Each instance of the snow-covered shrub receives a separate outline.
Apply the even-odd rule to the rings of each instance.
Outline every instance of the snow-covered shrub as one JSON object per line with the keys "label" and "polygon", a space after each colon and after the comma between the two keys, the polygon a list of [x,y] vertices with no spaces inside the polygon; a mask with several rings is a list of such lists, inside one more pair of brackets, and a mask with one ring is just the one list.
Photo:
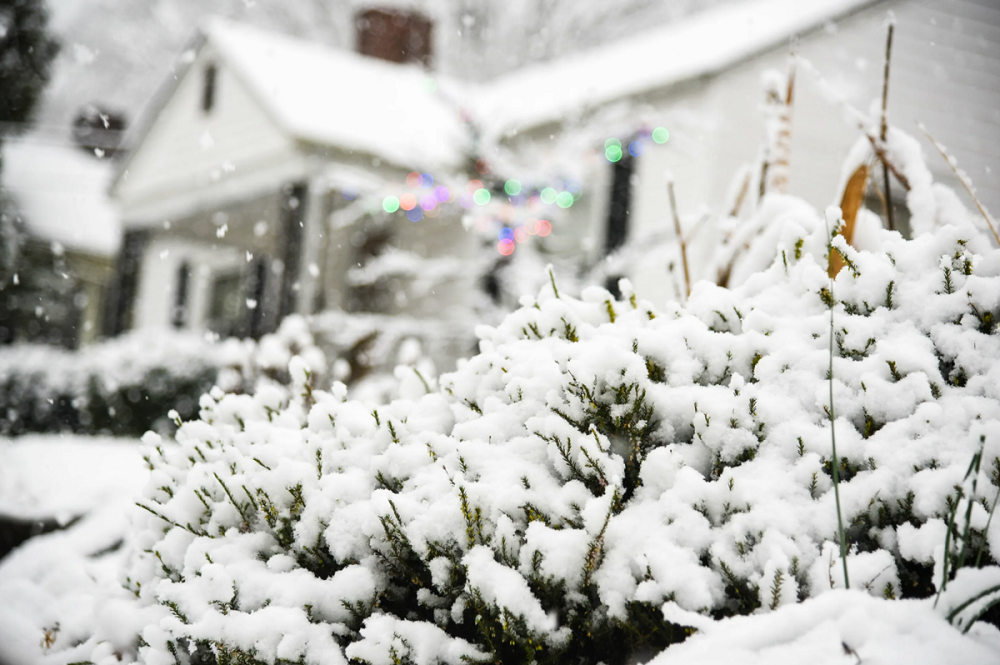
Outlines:
{"label": "snow-covered shrub", "polygon": [[314,315],[310,321],[310,328],[318,345],[332,362],[331,375],[346,384],[352,398],[379,403],[387,402],[399,396],[401,387],[397,376],[402,366],[416,369],[429,382],[441,368],[453,368],[457,358],[469,356],[476,348],[475,328],[476,320],[469,311],[465,317],[443,318],[419,318],[411,316],[329,310]]}
{"label": "snow-covered shrub", "polygon": [[30,432],[110,433],[120,436],[140,436],[149,429],[161,430],[170,425],[165,414],[174,409],[185,419],[196,416],[199,397],[216,384],[232,392],[241,392],[261,374],[285,382],[289,380],[287,366],[291,356],[300,353],[313,357],[318,371],[325,371],[321,353],[316,349],[304,318],[289,316],[275,333],[263,337],[259,342],[231,339],[213,343],[201,336],[170,331],[139,331],[75,352],[39,345],[15,345],[0,348],[0,434],[9,436]]}
{"label": "snow-covered shrub", "polygon": [[198,337],[167,334],[153,336],[133,334],[76,352],[39,345],[17,345],[0,348],[0,434],[13,435],[29,432],[71,431],[83,433],[109,432],[118,435],[138,436],[164,419],[167,410],[176,409],[190,417],[196,413],[198,396],[214,384],[218,368],[213,358],[212,345]]}
{"label": "snow-covered shrub", "polygon": [[[262,377],[254,395],[215,391],[201,399],[200,419],[180,424],[174,443],[149,433],[151,478],[136,519],[132,561],[123,581],[140,605],[72,651],[101,664],[127,653],[146,663],[557,663],[626,663],[651,657],[691,633],[691,612],[712,618],[768,612],[842,586],[831,464],[831,380],[851,584],[881,598],[929,597],[942,580],[948,515],[971,515],[965,546],[989,565],[1000,550],[1000,522],[987,523],[1000,480],[1000,255],[964,220],[907,240],[894,233],[878,232],[878,251],[855,251],[811,213],[787,216],[775,232],[777,259],[735,291],[697,283],[687,305],[657,310],[622,286],[622,300],[593,287],[576,299],[557,293],[555,281],[496,327],[480,327],[480,353],[433,385],[409,381],[399,400],[377,407],[347,398],[343,384],[319,391],[307,359],[291,358],[289,387]],[[957,494],[972,456],[983,451],[976,491]],[[847,264],[831,287],[825,267],[831,243]]]}

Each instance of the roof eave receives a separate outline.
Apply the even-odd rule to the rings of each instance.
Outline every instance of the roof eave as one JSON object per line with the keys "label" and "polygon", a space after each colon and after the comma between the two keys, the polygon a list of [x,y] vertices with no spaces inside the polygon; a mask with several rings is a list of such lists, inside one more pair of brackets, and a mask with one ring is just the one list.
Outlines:
{"label": "roof eave", "polygon": [[[711,79],[735,68],[747,61],[780,48],[782,44],[787,44],[790,38],[814,34],[833,21],[840,21],[865,11],[878,4],[891,2],[893,0],[862,0],[862,1],[825,16],[801,30],[790,32],[743,54],[738,58],[705,69],[701,71],[647,87],[608,97],[587,106],[585,111],[591,113],[606,106],[645,95],[660,93],[697,81]],[[556,112],[528,121],[528,124],[512,124],[494,129],[491,134],[492,138],[501,144],[509,136],[522,133],[531,132],[548,125],[561,126],[564,122],[565,114]]]}

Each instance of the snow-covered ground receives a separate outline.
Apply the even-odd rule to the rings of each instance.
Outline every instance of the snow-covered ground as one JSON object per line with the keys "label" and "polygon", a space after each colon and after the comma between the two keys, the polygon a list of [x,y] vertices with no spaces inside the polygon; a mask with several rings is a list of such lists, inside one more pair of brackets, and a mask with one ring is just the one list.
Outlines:
{"label": "snow-covered ground", "polygon": [[863,591],[836,590],[799,604],[786,606],[771,614],[737,617],[715,622],[704,622],[698,634],[651,661],[648,665],[798,665],[809,663],[813,665],[862,663],[866,665],[900,663],[911,665],[977,664],[988,665],[997,663],[1000,658],[1000,630],[978,622],[965,637],[933,611],[931,600],[887,600],[872,597]]}
{"label": "snow-covered ground", "polygon": [[27,520],[54,519],[64,524],[70,520],[121,498],[127,498],[141,489],[148,474],[139,445],[135,440],[100,437],[84,437],[68,435],[34,435],[12,439],[0,439],[0,515]]}
{"label": "snow-covered ground", "polygon": [[90,437],[48,435],[27,436],[14,440],[0,439],[0,516],[24,521],[53,520],[71,527],[32,538],[0,560],[0,662],[4,665],[26,665],[44,661],[46,632],[53,641],[62,630],[89,628],[96,619],[95,606],[104,595],[100,590],[114,584],[121,557],[119,548],[128,527],[127,513],[133,496],[149,479],[140,444],[133,440]]}

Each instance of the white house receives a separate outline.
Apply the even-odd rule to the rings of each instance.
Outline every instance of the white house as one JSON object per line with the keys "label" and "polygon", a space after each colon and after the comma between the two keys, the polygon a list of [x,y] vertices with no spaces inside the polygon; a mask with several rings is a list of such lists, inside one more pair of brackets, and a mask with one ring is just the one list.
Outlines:
{"label": "white house", "polygon": [[[409,173],[459,173],[466,162],[467,132],[458,107],[436,92],[436,82],[422,69],[331,50],[243,26],[217,21],[207,24],[186,54],[188,62],[161,94],[111,189],[123,223],[121,327],[173,326],[211,329],[223,334],[257,335],[272,329],[284,314],[310,313],[326,307],[353,308],[363,295],[347,283],[349,267],[361,268],[388,243],[409,249],[409,258],[461,255],[468,240],[456,215],[427,204],[418,224],[384,211],[383,198],[404,186]],[[434,313],[442,317],[442,302],[461,304],[465,291],[460,279],[435,296]],[[369,302],[364,306],[386,312],[420,310],[424,305],[415,301]],[[444,193],[426,177],[416,191]]]}
{"label": "white house", "polygon": [[[630,234],[667,226],[670,217],[663,173],[673,172],[680,216],[691,234],[704,210],[723,211],[742,182],[756,193],[763,128],[761,75],[768,70],[788,71],[790,49],[797,54],[788,191],[819,207],[837,202],[843,160],[861,133],[858,120],[881,95],[888,10],[896,17],[888,104],[890,122],[914,134],[918,119],[953,151],[987,205],[1000,205],[1000,8],[981,0],[751,0],[724,4],[618,44],[512,72],[483,86],[445,79],[417,66],[387,63],[215,21],[202,31],[175,80],[164,89],[112,188],[126,232],[122,256],[120,321],[123,326],[181,326],[252,335],[271,329],[286,313],[338,308],[443,317],[473,301],[477,273],[442,258],[475,258],[485,236],[501,255],[529,240],[544,253],[595,263]],[[652,256],[629,267],[641,295],[654,300],[676,297],[677,274],[668,257]],[[390,298],[373,284],[396,269],[407,284]],[[420,267],[439,266],[435,288],[415,289]],[[956,183],[949,165],[930,154],[929,164],[940,181]]]}
{"label": "white house", "polygon": [[[797,53],[792,124],[789,192],[819,208],[838,203],[842,164],[851,147],[861,136],[857,111],[868,114],[882,93],[888,13],[895,17],[888,101],[889,122],[922,139],[918,121],[948,147],[975,182],[985,205],[1000,210],[1000,4],[970,0],[902,0],[875,2],[868,0],[753,0],[718,6],[677,23],[638,35],[628,42],[592,50],[583,56],[517,71],[493,83],[480,99],[480,115],[493,119],[490,136],[509,165],[539,171],[562,172],[581,181],[587,202],[570,224],[556,230],[576,237],[594,261],[627,234],[671,227],[664,172],[671,173],[686,234],[694,231],[706,208],[720,214],[739,188],[743,170],[758,161],[765,130],[761,76],[769,70],[788,72],[790,51]],[[680,266],[672,257],[650,256],[644,265],[632,265],[630,275],[641,293],[655,300],[676,297]],[[965,195],[949,165],[924,141],[927,162],[935,178]],[[618,141],[625,156],[612,164],[605,156],[605,141]],[[903,210],[895,216],[905,225],[904,191],[893,181],[892,198]],[[661,146],[649,138],[654,127],[669,132],[669,140]],[[625,147],[637,139],[641,157],[630,157]],[[751,187],[756,193],[758,173],[752,173]]]}

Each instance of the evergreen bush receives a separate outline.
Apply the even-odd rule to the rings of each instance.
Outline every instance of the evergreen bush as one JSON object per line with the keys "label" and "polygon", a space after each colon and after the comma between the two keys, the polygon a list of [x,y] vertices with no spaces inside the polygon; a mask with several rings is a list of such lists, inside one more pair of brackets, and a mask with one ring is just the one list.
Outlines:
{"label": "evergreen bush", "polygon": [[[879,251],[860,251],[829,235],[819,215],[795,214],[773,229],[777,259],[735,291],[697,283],[687,304],[656,310],[621,283],[621,299],[591,287],[578,300],[558,293],[555,281],[494,328],[480,327],[480,353],[439,381],[404,381],[401,398],[383,405],[348,399],[342,383],[321,391],[309,359],[291,358],[288,386],[261,375],[252,394],[228,394],[217,388],[201,398],[199,418],[179,423],[174,442],[147,433],[151,479],[137,511],[125,586],[136,604],[135,632],[100,630],[75,651],[102,665],[125,655],[146,663],[624,663],[647,659],[692,633],[695,614],[716,618],[766,612],[843,586],[831,476],[829,393],[830,306],[835,314],[833,373],[840,482],[851,584],[881,598],[930,597],[964,550],[982,551],[977,566],[994,564],[1000,528],[988,518],[1000,484],[1000,331],[1000,256],[964,217],[910,240],[881,231]],[[847,266],[829,289],[828,253],[839,252]],[[979,454],[975,485],[964,484],[970,459]]]}

